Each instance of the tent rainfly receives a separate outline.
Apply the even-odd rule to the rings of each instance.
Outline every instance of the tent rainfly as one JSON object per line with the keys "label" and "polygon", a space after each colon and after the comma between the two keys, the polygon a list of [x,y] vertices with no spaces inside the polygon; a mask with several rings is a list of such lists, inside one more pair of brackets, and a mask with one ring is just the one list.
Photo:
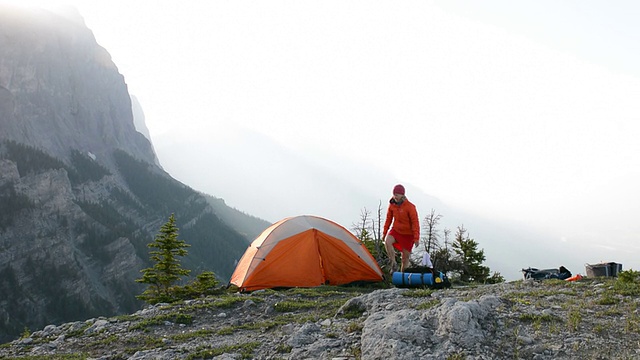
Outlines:
{"label": "tent rainfly", "polygon": [[270,226],[251,243],[238,263],[229,283],[235,285],[242,291],[252,291],[266,288],[289,287],[313,287],[326,284],[339,285],[360,281],[382,281],[382,271],[373,257],[360,240],[342,226],[332,221],[316,216],[304,215],[284,219]]}

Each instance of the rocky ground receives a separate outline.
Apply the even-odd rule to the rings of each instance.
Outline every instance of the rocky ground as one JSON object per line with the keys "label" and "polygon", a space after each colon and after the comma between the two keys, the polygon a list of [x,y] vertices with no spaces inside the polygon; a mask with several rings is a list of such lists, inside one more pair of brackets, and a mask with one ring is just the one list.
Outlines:
{"label": "rocky ground", "polygon": [[174,304],[158,304],[129,315],[48,326],[41,330],[25,334],[19,339],[0,346],[0,359],[335,359],[640,359],[640,285],[609,278],[584,279],[576,282],[553,280],[531,280],[471,287],[455,287],[443,290],[385,288],[329,287],[257,291],[250,294],[231,293]]}

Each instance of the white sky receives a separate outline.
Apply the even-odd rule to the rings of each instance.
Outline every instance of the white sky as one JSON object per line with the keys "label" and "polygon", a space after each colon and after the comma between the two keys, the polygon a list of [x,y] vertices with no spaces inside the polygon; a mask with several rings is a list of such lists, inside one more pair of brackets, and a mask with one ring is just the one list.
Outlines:
{"label": "white sky", "polygon": [[[144,109],[148,126],[161,162],[169,173],[191,186],[200,182],[181,172],[170,147],[177,142],[193,141],[194,146],[237,141],[243,130],[252,130],[299,152],[330,154],[384,169],[394,177],[458,207],[486,216],[514,220],[556,233],[561,240],[604,242],[611,247],[638,250],[640,157],[640,2],[634,1],[376,1],[267,1],[67,0],[75,4],[101,45],[106,48]],[[234,193],[198,188],[256,216],[261,215],[234,197]],[[388,191],[382,188],[380,198],[386,198]]]}

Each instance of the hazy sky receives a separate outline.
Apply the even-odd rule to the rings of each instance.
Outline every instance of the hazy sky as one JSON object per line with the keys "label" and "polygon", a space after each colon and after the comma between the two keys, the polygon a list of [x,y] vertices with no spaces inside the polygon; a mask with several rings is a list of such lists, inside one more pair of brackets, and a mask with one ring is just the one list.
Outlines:
{"label": "hazy sky", "polygon": [[[239,198],[241,191],[230,188],[207,191],[202,179],[191,179],[180,168],[171,144],[189,142],[195,147],[243,141],[246,130],[263,136],[299,153],[326,154],[328,158],[339,157],[376,168],[454,206],[487,216],[514,220],[557,233],[559,240],[597,242],[620,251],[638,251],[640,200],[640,140],[640,1],[326,1],[118,1],[68,1],[74,3],[102,46],[108,49],[129,87],[144,109],[148,127],[161,162],[170,174],[196,188],[223,198],[231,205],[258,216],[265,216]],[[387,198],[390,187],[380,190],[380,198]],[[276,214],[269,221],[281,220]]]}

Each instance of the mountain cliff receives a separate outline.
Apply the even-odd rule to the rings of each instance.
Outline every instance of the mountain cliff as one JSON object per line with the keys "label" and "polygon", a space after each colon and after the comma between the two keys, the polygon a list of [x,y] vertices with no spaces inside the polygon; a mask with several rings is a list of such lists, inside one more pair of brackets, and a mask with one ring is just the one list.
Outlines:
{"label": "mountain cliff", "polygon": [[0,3],[0,164],[0,341],[12,338],[25,329],[96,316],[109,316],[136,310],[142,305],[134,297],[143,290],[135,281],[141,269],[149,266],[148,245],[171,214],[175,214],[181,237],[191,246],[183,264],[194,276],[201,271],[213,271],[224,281],[228,280],[234,267],[234,261],[240,258],[250,240],[270,224],[227,207],[222,200],[197,192],[174,179],[161,168],[150,141],[135,129],[131,98],[124,80],[106,50],[98,45],[92,33],[77,14],[63,15],[42,10],[16,8]]}

